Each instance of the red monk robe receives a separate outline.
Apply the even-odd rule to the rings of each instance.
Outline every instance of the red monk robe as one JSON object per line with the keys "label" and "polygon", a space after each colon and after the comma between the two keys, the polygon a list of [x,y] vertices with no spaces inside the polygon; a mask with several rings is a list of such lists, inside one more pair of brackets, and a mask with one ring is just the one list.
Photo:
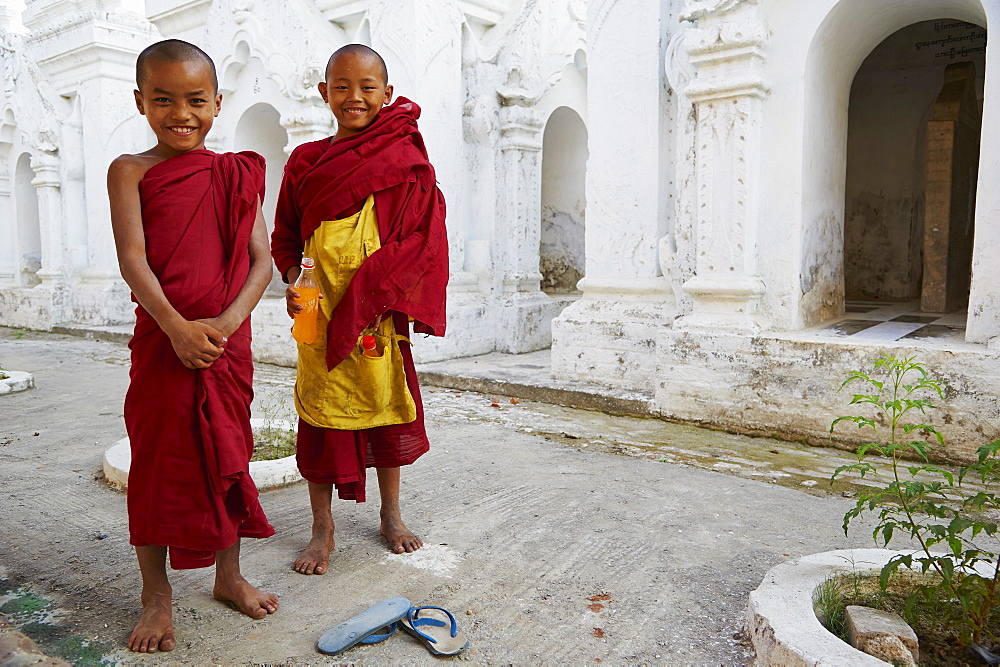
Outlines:
{"label": "red monk robe", "polygon": [[[393,316],[397,333],[409,334],[408,316],[414,319],[414,332],[444,336],[446,287],[449,274],[444,201],[416,124],[421,111],[414,102],[402,97],[382,110],[372,125],[356,135],[338,140],[325,139],[300,145],[288,159],[278,200],[271,253],[282,276],[300,262],[305,242],[322,221],[344,218],[358,211],[372,192],[382,246],[361,265],[332,314],[328,327],[327,365],[332,368],[349,355],[363,329],[380,315]],[[396,467],[412,463],[430,447],[424,429],[422,404],[409,345],[400,344],[408,384],[418,410],[415,422],[356,431],[343,431],[313,427],[300,419],[297,444],[297,462],[303,477],[315,483],[337,485],[339,498],[365,501],[365,467]]]}
{"label": "red monk robe", "polygon": [[[224,354],[205,370],[186,369],[157,323],[141,306],[137,306],[134,335],[130,343],[132,364],[124,414],[132,452],[127,496],[131,544],[168,546],[173,569],[204,567],[215,563],[215,552],[231,547],[241,537],[270,537],[274,532],[259,503],[257,489],[248,472],[253,443],[249,422],[253,371],[250,348],[251,333],[249,317],[228,339]],[[198,149],[163,161],[149,169],[139,184],[147,261],[172,306],[187,320],[217,317],[232,303],[248,278],[250,262],[248,249],[259,197],[263,198],[264,160],[256,153],[220,154]]]}

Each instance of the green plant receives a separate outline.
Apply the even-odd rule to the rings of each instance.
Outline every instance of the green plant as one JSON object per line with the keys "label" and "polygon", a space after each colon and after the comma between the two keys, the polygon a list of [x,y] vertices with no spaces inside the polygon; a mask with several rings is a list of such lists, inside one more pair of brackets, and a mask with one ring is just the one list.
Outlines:
{"label": "green plant", "polygon": [[[844,515],[843,527],[846,535],[851,521],[869,512],[878,511],[877,524],[872,534],[875,543],[887,547],[895,534],[905,534],[921,546],[915,553],[894,556],[882,569],[879,582],[884,591],[892,574],[902,567],[912,568],[916,563],[922,572],[936,575],[931,583],[918,585],[906,600],[905,614],[912,620],[922,606],[939,607],[945,601],[959,601],[946,622],[955,627],[964,643],[979,642],[996,605],[1000,602],[1000,573],[997,549],[998,525],[986,513],[1000,509],[1000,497],[990,490],[998,482],[1000,440],[979,448],[979,462],[955,472],[929,462],[932,451],[945,445],[943,435],[933,426],[922,422],[928,408],[934,407],[928,397],[944,398],[943,384],[930,378],[925,367],[912,358],[898,358],[887,355],[875,360],[873,374],[854,370],[841,385],[841,390],[857,382],[864,386],[863,393],[853,394],[851,405],[870,405],[875,415],[842,416],[832,422],[831,433],[840,422],[850,422],[874,434],[874,440],[856,449],[858,463],[837,467],[830,480],[848,472],[881,482],[859,494],[855,506]],[[969,495],[961,485],[967,475],[980,477],[984,490]],[[978,543],[990,539],[993,550],[987,550]],[[931,551],[941,545],[948,549],[943,553]],[[910,458],[918,459],[916,464],[905,462]],[[909,418],[919,413],[919,421]]]}
{"label": "green plant", "polygon": [[838,582],[829,577],[818,587],[814,595],[814,606],[818,619],[831,633],[843,639],[846,637],[846,627],[844,597],[839,589]]}
{"label": "green plant", "polygon": [[271,395],[260,399],[258,405],[263,422],[263,426],[254,430],[255,449],[252,461],[272,460],[289,456],[295,453],[296,432],[294,426],[297,417],[294,412],[280,396]]}

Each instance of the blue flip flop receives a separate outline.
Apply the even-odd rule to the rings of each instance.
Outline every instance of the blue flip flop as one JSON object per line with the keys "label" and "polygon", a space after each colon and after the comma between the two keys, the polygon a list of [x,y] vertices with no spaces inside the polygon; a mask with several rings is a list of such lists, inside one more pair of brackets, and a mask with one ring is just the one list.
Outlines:
{"label": "blue flip flop", "polygon": [[370,644],[386,640],[395,632],[399,620],[406,616],[411,607],[410,601],[402,597],[395,597],[381,601],[342,623],[326,631],[319,639],[317,647],[320,652],[330,655],[338,655],[360,643]]}
{"label": "blue flip flop", "polygon": [[466,636],[459,632],[456,620],[451,612],[443,608],[434,606],[422,606],[420,607],[411,607],[403,618],[399,621],[404,631],[412,635],[425,644],[430,652],[437,655],[457,655],[470,648],[470,643]]}

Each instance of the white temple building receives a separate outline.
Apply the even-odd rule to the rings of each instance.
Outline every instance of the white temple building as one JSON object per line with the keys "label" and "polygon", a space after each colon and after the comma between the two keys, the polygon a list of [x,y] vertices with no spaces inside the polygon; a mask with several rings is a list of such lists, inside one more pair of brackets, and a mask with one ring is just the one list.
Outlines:
{"label": "white temple building", "polygon": [[[133,307],[117,269],[105,184],[106,167],[117,154],[146,150],[154,140],[133,102],[135,55],[165,36],[192,40],[216,59],[224,101],[208,145],[215,150],[256,150],[268,160],[268,218],[287,154],[298,144],[332,134],[332,117],[315,90],[330,52],[351,41],[369,44],[385,57],[396,92],[422,105],[421,128],[448,204],[451,266],[448,336],[416,340],[415,353],[423,362],[493,352],[522,353],[551,347],[553,377],[647,393],[664,417],[736,430],[822,440],[849,398],[836,393],[844,374],[885,351],[922,360],[949,383],[951,454],[962,458],[1000,434],[1000,188],[990,186],[1000,175],[1000,55],[986,42],[990,23],[1000,24],[1000,2],[990,0],[129,0],[0,0],[3,90],[0,94],[0,324],[46,330],[64,324],[99,326],[130,322]],[[256,356],[291,364],[294,353],[277,279],[254,315]]]}

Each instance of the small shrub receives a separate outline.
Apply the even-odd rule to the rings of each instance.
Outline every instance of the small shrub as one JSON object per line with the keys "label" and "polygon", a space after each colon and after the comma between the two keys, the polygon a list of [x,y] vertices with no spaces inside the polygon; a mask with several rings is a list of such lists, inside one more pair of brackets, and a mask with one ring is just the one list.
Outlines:
{"label": "small shrub", "polygon": [[280,397],[270,396],[259,401],[259,407],[264,425],[254,431],[255,450],[251,461],[259,461],[274,460],[287,457],[295,454],[296,432],[294,426],[297,420],[295,413]]}
{"label": "small shrub", "polygon": [[[929,397],[943,398],[943,384],[930,379],[925,367],[911,358],[902,359],[886,355],[874,361],[874,373],[851,372],[840,388],[861,384],[863,393],[854,394],[850,405],[869,406],[874,414],[838,417],[831,425],[831,432],[843,421],[873,433],[874,440],[856,449],[857,463],[838,467],[830,481],[848,471],[882,484],[861,492],[854,507],[845,514],[843,524],[845,535],[852,520],[870,512],[878,512],[877,524],[872,534],[875,545],[888,546],[895,534],[904,534],[921,545],[915,553],[895,556],[881,570],[880,583],[884,592],[891,576],[904,566],[934,575],[931,583],[917,584],[906,598],[905,614],[912,623],[919,610],[932,609],[941,614],[947,627],[955,627],[963,643],[980,643],[1000,598],[1000,562],[998,558],[998,525],[987,518],[1000,508],[1000,498],[994,491],[1000,478],[1000,440],[979,448],[979,462],[956,473],[930,463],[931,450],[944,446],[944,436],[933,426],[922,422],[927,409],[933,407]],[[961,483],[970,474],[982,480],[984,491],[969,494]],[[906,464],[906,458],[916,458],[917,464]],[[944,554],[931,549],[945,547]]]}

